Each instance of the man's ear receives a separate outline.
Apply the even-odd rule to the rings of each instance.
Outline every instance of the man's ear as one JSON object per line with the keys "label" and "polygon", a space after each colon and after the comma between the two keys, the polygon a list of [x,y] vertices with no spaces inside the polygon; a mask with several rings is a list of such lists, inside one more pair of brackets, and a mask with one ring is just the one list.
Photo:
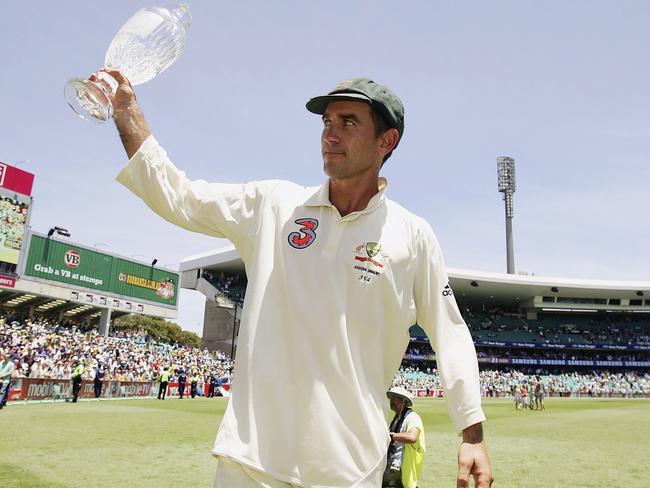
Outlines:
{"label": "man's ear", "polygon": [[380,147],[384,153],[384,156],[389,153],[395,148],[397,144],[399,139],[399,134],[396,128],[391,128],[384,132],[381,136]]}

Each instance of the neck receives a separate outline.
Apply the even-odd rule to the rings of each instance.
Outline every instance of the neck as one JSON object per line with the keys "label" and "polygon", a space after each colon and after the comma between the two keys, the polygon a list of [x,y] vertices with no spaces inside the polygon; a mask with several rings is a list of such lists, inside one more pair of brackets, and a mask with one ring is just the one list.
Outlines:
{"label": "neck", "polygon": [[329,183],[329,198],[331,203],[335,206],[342,217],[347,215],[353,212],[360,211],[366,208],[371,198],[379,192],[378,187],[378,175],[376,174],[371,177],[367,177],[359,180],[330,178]]}

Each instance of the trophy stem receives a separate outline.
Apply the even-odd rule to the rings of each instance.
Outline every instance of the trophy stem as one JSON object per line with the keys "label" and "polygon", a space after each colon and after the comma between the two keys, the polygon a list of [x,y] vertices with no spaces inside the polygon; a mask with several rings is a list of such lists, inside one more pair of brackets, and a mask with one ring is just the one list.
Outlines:
{"label": "trophy stem", "polygon": [[92,81],[85,79],[76,78],[72,79],[65,85],[64,92],[65,97],[69,105],[80,118],[98,123],[102,123],[113,117],[113,107],[109,95],[114,94],[118,85],[116,81],[111,76],[104,72],[98,73],[98,81]]}

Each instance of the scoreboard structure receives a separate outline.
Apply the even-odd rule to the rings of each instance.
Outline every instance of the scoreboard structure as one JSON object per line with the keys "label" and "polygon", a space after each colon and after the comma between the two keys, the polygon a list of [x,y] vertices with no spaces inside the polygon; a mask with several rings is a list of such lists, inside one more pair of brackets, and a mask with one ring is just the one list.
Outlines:
{"label": "scoreboard structure", "polygon": [[28,229],[31,214],[32,200],[31,194],[35,175],[0,161],[0,286],[14,287],[16,279],[16,270],[20,257],[20,253]]}

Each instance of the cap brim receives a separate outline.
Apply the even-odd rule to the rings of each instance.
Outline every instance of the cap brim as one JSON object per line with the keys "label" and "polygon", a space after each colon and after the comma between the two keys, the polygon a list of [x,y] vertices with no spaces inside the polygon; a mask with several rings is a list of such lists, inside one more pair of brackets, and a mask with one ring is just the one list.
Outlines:
{"label": "cap brim", "polygon": [[413,403],[411,398],[408,397],[399,393],[391,392],[390,391],[386,393],[387,397],[390,399],[391,396],[395,396],[396,397],[401,398],[410,404],[412,404]]}
{"label": "cap brim", "polygon": [[327,105],[331,102],[335,101],[348,100],[366,102],[364,103],[372,104],[372,100],[363,94],[353,93],[340,93],[336,94],[332,94],[311,98],[306,104],[307,110],[315,114],[321,115],[325,112]]}

